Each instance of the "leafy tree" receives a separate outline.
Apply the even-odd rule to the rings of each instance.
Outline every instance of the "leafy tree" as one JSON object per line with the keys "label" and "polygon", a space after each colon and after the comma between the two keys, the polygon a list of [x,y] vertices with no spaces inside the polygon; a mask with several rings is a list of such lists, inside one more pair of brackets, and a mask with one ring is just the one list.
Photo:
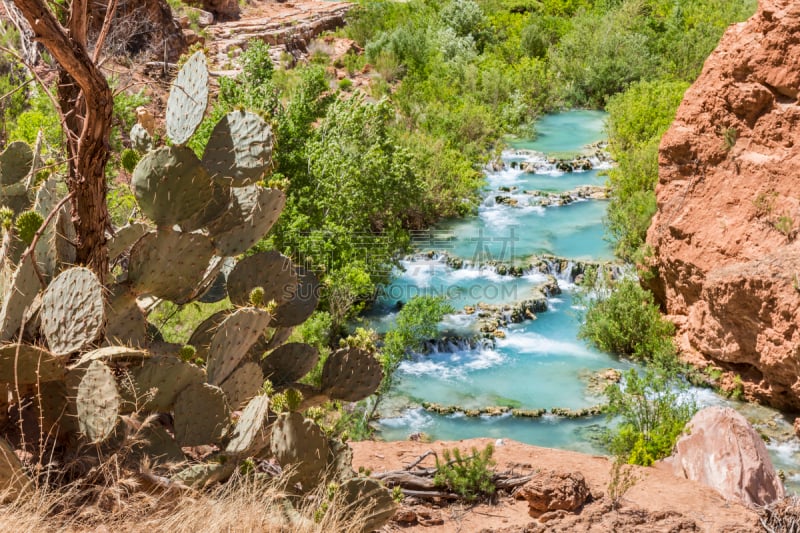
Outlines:
{"label": "leafy tree", "polygon": [[600,295],[589,302],[584,322],[581,327],[578,335],[603,351],[624,356],[628,356],[641,361],[656,361],[674,358],[675,349],[671,339],[675,329],[673,324],[661,316],[659,309],[654,302],[652,293],[643,289],[635,279],[624,279],[615,283],[609,294]]}
{"label": "leafy tree", "polygon": [[646,233],[656,209],[655,187],[658,176],[658,147],[662,136],[672,121],[688,84],[680,81],[656,81],[634,83],[628,90],[611,98],[607,107],[609,114],[608,127],[611,151],[619,165],[610,171],[608,181],[611,188],[611,200],[607,213],[607,230],[619,257],[626,260],[636,260],[645,241]]}
{"label": "leafy tree", "polygon": [[613,384],[605,391],[609,402],[607,411],[610,417],[619,417],[620,423],[608,434],[610,450],[632,464],[650,466],[657,460],[669,456],[677,440],[687,423],[698,409],[695,403],[686,393],[686,387],[678,378],[674,371],[656,366],[641,373],[634,368],[624,374],[624,385]]}

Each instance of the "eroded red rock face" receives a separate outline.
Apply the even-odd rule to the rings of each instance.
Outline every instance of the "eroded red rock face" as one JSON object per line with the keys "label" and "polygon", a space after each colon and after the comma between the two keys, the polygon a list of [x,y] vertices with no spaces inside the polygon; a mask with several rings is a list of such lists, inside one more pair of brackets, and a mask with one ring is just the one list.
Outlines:
{"label": "eroded red rock face", "polygon": [[659,159],[658,210],[646,238],[654,253],[655,279],[647,282],[678,326],[678,340],[686,358],[701,364],[711,362],[743,374],[746,395],[779,407],[800,410],[800,192],[800,3],[792,0],[761,0],[758,12],[747,22],[729,27],[720,44],[707,61],[700,77],[685,95],[674,122],[662,140]]}

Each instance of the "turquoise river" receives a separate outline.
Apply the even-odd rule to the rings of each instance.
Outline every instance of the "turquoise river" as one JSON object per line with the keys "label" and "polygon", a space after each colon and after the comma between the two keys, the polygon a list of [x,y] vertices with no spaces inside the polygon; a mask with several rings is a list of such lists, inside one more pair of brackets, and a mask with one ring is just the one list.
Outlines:
{"label": "turquoise river", "polygon": [[[603,185],[610,163],[596,156],[596,143],[604,138],[605,114],[598,111],[577,110],[545,116],[536,125],[536,139],[514,141],[502,157],[504,168],[486,171],[484,199],[475,216],[446,223],[414,239],[420,253],[404,261],[371,314],[373,327],[380,330],[392,323],[398,304],[418,294],[444,295],[457,311],[440,324],[442,339],[401,365],[396,383],[382,409],[379,431],[384,440],[402,440],[419,431],[432,439],[455,440],[476,437],[508,438],[531,444],[594,453],[605,453],[597,437],[608,423],[603,416],[573,419],[548,414],[540,418],[519,418],[509,415],[468,417],[461,412],[443,416],[422,409],[423,401],[458,406],[465,410],[505,404],[523,409],[584,408],[599,404],[604,400],[587,389],[587,377],[604,368],[630,368],[630,363],[598,351],[577,338],[581,309],[574,301],[575,284],[568,272],[556,273],[562,293],[548,298],[548,310],[537,314],[537,318],[503,327],[504,338],[475,342],[463,340],[477,335],[477,313],[465,314],[465,306],[512,303],[530,298],[533,287],[548,279],[539,269],[527,269],[522,276],[502,275],[494,264],[531,265],[531,257],[554,256],[570,261],[610,261],[614,254],[604,237],[603,222],[607,201],[589,198],[560,206],[538,206],[535,192],[562,193],[583,185]],[[789,421],[773,410],[731,401],[703,388],[691,390],[700,405],[729,404],[743,412],[770,441],[768,445],[777,467],[785,472],[788,487],[800,489],[800,440],[794,438]],[[553,158],[587,157],[593,162],[593,170],[564,173],[551,164]],[[453,257],[464,261],[462,268],[453,268]]]}

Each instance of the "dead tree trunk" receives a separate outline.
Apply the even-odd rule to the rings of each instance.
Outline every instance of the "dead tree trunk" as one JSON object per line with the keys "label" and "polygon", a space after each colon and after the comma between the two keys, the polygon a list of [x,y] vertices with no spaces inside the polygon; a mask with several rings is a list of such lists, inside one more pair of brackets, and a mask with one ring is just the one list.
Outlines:
{"label": "dead tree trunk", "polygon": [[108,263],[105,233],[111,222],[106,203],[105,167],[109,157],[109,138],[112,124],[113,96],[107,82],[87,50],[89,0],[72,0],[66,28],[61,25],[44,0],[13,0],[30,25],[37,42],[41,43],[59,64],[62,70],[59,80],[58,99],[65,121],[64,127],[68,154],[68,167],[67,186],[72,195],[72,215],[77,235],[77,262],[91,268],[103,281],[107,273]]}

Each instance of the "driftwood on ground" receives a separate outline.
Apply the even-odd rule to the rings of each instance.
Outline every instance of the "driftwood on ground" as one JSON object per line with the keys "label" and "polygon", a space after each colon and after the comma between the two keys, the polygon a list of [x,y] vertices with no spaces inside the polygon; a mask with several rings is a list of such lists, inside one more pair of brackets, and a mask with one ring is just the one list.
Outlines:
{"label": "driftwood on ground", "polygon": [[[432,455],[436,456],[435,451],[429,450],[403,469],[371,474],[371,477],[379,480],[388,488],[399,487],[405,496],[423,499],[438,499],[455,500],[462,499],[459,495],[448,491],[443,487],[435,485],[434,478],[438,468],[422,468],[418,466],[423,460]],[[533,475],[520,475],[511,470],[502,472],[493,472],[492,480],[497,491],[511,492],[525,484],[532,479]],[[451,461],[447,464],[452,464],[456,461]]]}

